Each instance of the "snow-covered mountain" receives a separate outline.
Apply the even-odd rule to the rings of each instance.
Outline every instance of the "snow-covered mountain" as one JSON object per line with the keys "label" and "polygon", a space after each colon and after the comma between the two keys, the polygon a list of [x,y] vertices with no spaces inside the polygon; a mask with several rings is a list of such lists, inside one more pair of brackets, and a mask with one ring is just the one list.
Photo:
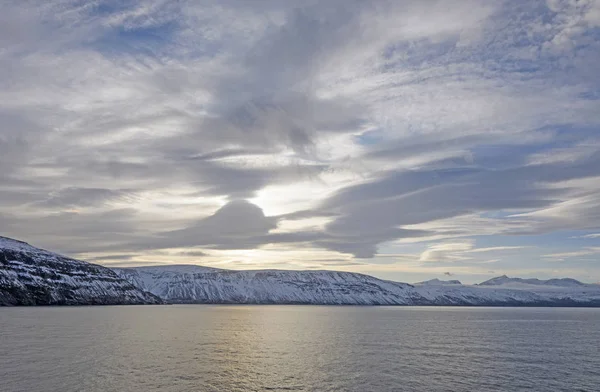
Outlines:
{"label": "snow-covered mountain", "polygon": [[[585,285],[574,287],[564,287],[547,285],[541,290],[512,289],[492,286],[466,286],[457,281],[430,281],[414,285],[383,280],[357,273],[326,271],[297,271],[275,270],[235,271],[194,266],[152,266],[154,267],[114,268],[115,272],[141,289],[151,292],[169,303],[241,303],[264,304],[335,304],[358,305],[451,305],[474,306],[600,306],[600,285]],[[556,289],[547,290],[548,286]]]}
{"label": "snow-covered mountain", "polygon": [[112,270],[141,289],[148,291],[171,303],[243,303],[266,304],[344,304],[367,305],[404,305],[427,304],[428,301],[418,294],[412,285],[381,280],[370,276],[354,273],[327,271],[295,271],[273,270],[239,271],[186,266],[155,266],[151,267],[117,268]]}
{"label": "snow-covered mountain", "polygon": [[443,281],[435,279],[413,285],[378,279],[364,274],[330,271],[299,271],[275,270],[236,271],[191,265],[177,265],[111,269],[58,255],[16,240],[0,237],[0,305],[55,305],[114,304],[192,303],[289,304],[402,305],[513,306],[600,306],[600,285],[582,283],[572,279],[556,279],[546,280],[510,278],[504,276],[492,279],[477,285],[463,285],[458,281]]}
{"label": "snow-covered mountain", "polygon": [[526,285],[536,286],[557,287],[583,287],[587,285],[577,280],[569,278],[542,280],[534,278],[525,279],[521,278],[511,278],[505,275],[493,278],[479,284],[479,286],[507,286],[518,287]]}
{"label": "snow-covered mountain", "polygon": [[100,266],[64,257],[32,246],[26,243],[0,236],[0,305],[80,305],[103,304],[153,304],[162,302],[159,298],[136,287],[127,281],[122,279],[110,269]]}
{"label": "snow-covered mountain", "polygon": [[415,285],[429,285],[427,286],[436,285],[461,285],[462,283],[458,280],[441,280],[437,278],[433,279],[421,282],[415,283]]}

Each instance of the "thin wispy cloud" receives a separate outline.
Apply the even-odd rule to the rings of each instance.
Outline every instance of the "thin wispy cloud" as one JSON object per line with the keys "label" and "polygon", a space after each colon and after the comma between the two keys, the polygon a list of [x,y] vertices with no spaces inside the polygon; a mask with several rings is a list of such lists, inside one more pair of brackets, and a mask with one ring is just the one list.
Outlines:
{"label": "thin wispy cloud", "polygon": [[[342,268],[392,277],[404,273],[427,279],[436,267],[455,274],[488,274],[485,263],[494,260],[494,271],[537,271],[538,276],[562,274],[548,256],[575,253],[594,246],[600,229],[600,46],[600,3],[594,0],[502,1],[255,1],[135,1],[7,0],[0,4],[0,229],[8,235],[75,256],[109,263],[126,254],[154,262],[191,262],[195,253],[201,263],[250,267],[305,268]],[[577,277],[600,279],[600,266],[565,256],[564,271]]]}

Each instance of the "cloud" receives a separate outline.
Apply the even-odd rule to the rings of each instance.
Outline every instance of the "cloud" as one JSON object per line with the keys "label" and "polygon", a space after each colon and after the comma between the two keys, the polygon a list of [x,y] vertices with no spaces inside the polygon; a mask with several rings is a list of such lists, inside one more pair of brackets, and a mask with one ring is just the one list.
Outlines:
{"label": "cloud", "polygon": [[445,243],[439,243],[431,246],[421,254],[420,259],[421,262],[444,262],[462,260],[464,259],[460,254],[473,248],[474,244],[471,242],[447,242]]}
{"label": "cloud", "polygon": [[97,262],[106,262],[121,261],[125,263],[133,257],[133,255],[107,255],[103,256],[100,256],[91,258],[86,260],[86,261],[94,263]]}
{"label": "cloud", "polygon": [[[501,271],[516,262],[497,255],[537,251],[552,233],[557,254],[572,252],[567,241],[582,230],[592,234],[600,228],[599,148],[600,48],[598,1],[555,0],[527,2],[435,1],[331,1],[285,2],[187,1],[146,0],[137,2],[18,1],[4,1],[0,15],[0,217],[4,233],[72,254],[148,254],[163,250],[161,257],[188,260],[185,252],[208,252],[215,263],[233,259],[212,252],[259,251],[278,246],[277,266],[302,258],[339,260],[350,268],[353,257],[368,265],[387,254],[401,254],[412,260],[468,262],[488,254]],[[472,243],[481,247],[461,250],[450,247]],[[525,262],[542,268],[545,264],[537,257]]]}
{"label": "cloud", "polygon": [[551,163],[495,169],[478,166],[476,161],[472,164],[445,169],[436,167],[429,169],[385,172],[380,178],[342,189],[324,202],[321,209],[338,214],[326,228],[329,233],[363,235],[372,239],[371,249],[378,244],[402,236],[394,234],[401,227],[417,229],[419,224],[461,216],[501,210],[529,210],[534,212],[513,215],[517,218],[527,216],[541,219],[547,217],[556,219],[532,220],[530,228],[516,226],[505,231],[520,234],[550,231],[557,226],[565,226],[570,222],[569,228],[583,229],[598,222],[593,212],[597,193],[563,202],[573,191],[564,181],[593,178],[600,168],[597,154],[591,157],[566,163]]}
{"label": "cloud", "polygon": [[114,201],[119,201],[127,203],[130,199],[136,197],[133,193],[127,190],[118,190],[91,188],[78,188],[72,187],[62,189],[49,195],[47,199],[38,203],[42,207],[51,209],[56,208],[66,208],[91,207]]}
{"label": "cloud", "polygon": [[545,43],[545,48],[549,50],[560,51],[572,50],[578,45],[593,43],[585,37],[585,32],[596,27],[600,27],[600,4],[595,0],[576,1],[552,0],[547,0],[548,7],[554,14],[554,19],[559,22],[554,26],[553,31],[554,35],[551,40]]}
{"label": "cloud", "polygon": [[523,246],[497,246],[499,247],[479,248],[470,250],[470,253],[494,252],[500,251],[504,251],[517,250],[527,248]]}
{"label": "cloud", "polygon": [[2,228],[9,237],[21,239],[34,245],[72,255],[112,251],[126,251],[130,249],[118,249],[128,241],[141,237],[148,236],[148,232],[136,227],[138,215],[135,209],[125,208],[102,211],[88,212],[65,211],[47,214],[23,215],[5,214],[0,216],[2,223]]}
{"label": "cloud", "polygon": [[593,239],[600,238],[600,233],[592,233],[594,234],[588,234],[577,238]]}
{"label": "cloud", "polygon": [[600,254],[600,247],[587,247],[580,250],[575,251],[563,252],[547,254],[542,257],[550,259],[553,261],[563,261],[571,259],[580,259],[589,256],[594,256],[593,258],[595,261],[596,255]]}
{"label": "cloud", "polygon": [[262,209],[244,200],[236,200],[228,203],[220,208],[213,214],[198,221],[192,225],[183,229],[162,233],[150,243],[144,243],[142,247],[169,248],[201,246],[206,248],[223,249],[250,249],[260,245],[256,238],[266,235],[277,226],[275,219],[264,215]]}
{"label": "cloud", "polygon": [[200,251],[182,251],[184,252],[179,252],[178,255],[190,257],[204,257],[208,255],[206,252]]}

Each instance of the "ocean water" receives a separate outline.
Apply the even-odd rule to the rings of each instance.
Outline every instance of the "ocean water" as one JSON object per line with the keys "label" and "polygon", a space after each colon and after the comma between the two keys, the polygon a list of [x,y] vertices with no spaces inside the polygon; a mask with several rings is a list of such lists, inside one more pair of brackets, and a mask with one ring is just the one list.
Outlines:
{"label": "ocean water", "polygon": [[183,305],[175,306],[77,307],[0,308],[0,392],[87,391],[93,392],[290,391],[600,391],[600,309],[477,308],[288,306],[222,306]]}

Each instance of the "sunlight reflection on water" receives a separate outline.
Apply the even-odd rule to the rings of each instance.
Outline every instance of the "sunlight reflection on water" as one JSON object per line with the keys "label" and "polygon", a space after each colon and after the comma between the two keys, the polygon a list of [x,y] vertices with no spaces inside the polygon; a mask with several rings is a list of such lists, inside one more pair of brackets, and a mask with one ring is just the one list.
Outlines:
{"label": "sunlight reflection on water", "polygon": [[0,390],[8,392],[27,391],[121,391],[125,392],[152,391],[180,392],[187,391],[472,391],[514,391],[519,390],[548,391],[571,390],[595,391],[600,383],[600,309],[337,307],[331,306],[230,306],[177,305],[173,306],[38,308],[0,308]]}

